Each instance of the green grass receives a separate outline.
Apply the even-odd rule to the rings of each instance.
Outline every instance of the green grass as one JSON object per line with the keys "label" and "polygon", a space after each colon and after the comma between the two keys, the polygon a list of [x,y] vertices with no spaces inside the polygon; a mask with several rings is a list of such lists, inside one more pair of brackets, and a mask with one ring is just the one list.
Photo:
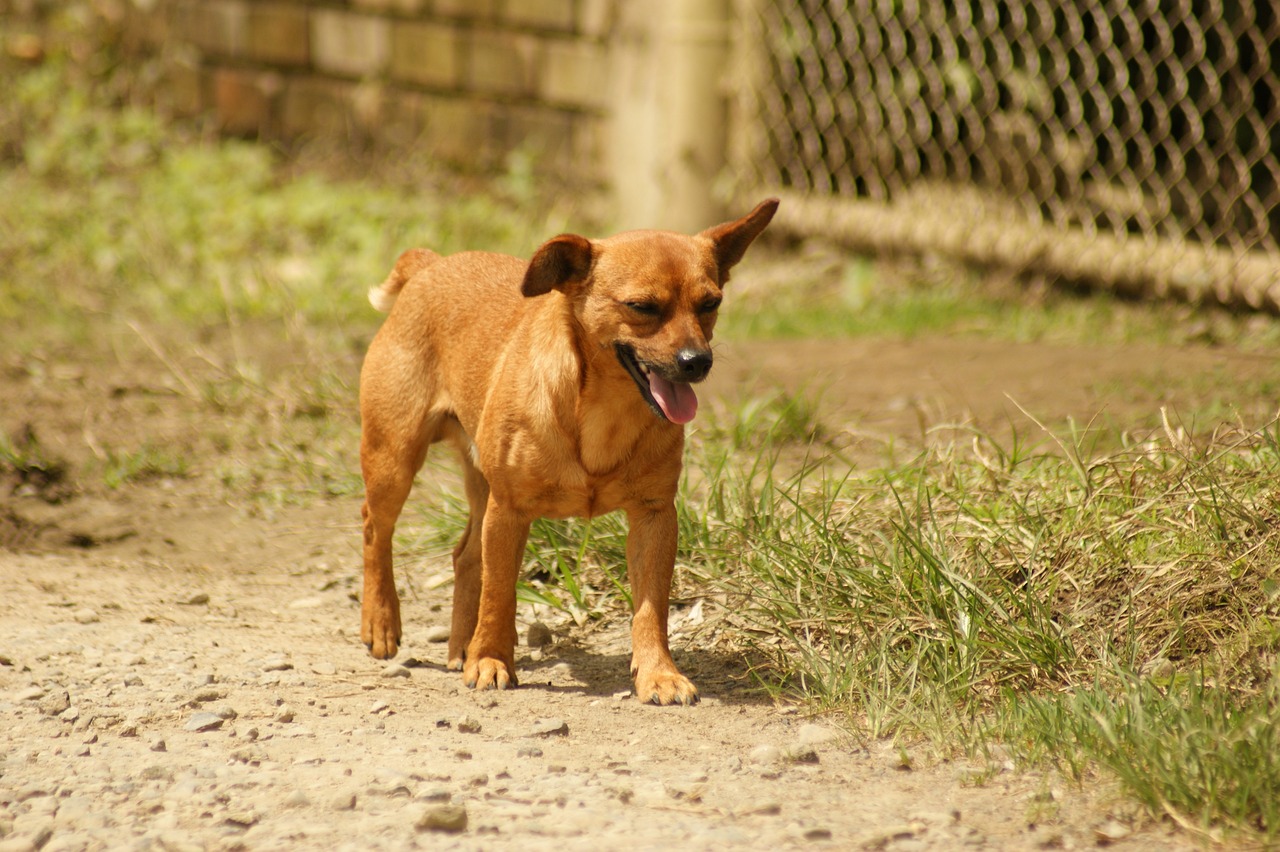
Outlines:
{"label": "green grass", "polygon": [[[847,458],[807,397],[777,395],[704,412],[691,439],[681,500],[677,595],[724,597],[763,687],[839,717],[865,736],[930,742],[938,753],[982,752],[1001,742],[1026,762],[1058,765],[1083,780],[1102,769],[1143,805],[1199,833],[1280,843],[1276,676],[1280,646],[1280,454],[1276,425],[1203,435],[1228,408],[1208,408],[1189,436],[1175,426],[1142,437],[1108,426],[1046,438],[1038,423],[1024,423],[1007,438],[976,433],[874,466]],[[92,471],[108,488],[124,488],[152,477],[210,477],[238,499],[296,503],[357,495],[352,363],[379,321],[364,298],[404,247],[482,248],[524,255],[551,233],[590,227],[530,191],[529,163],[514,159],[508,178],[480,192],[435,176],[419,187],[295,173],[277,151],[166,124],[133,103],[124,68],[103,45],[85,65],[58,50],[39,68],[4,68],[12,89],[0,112],[0,323],[11,364],[43,363],[50,350],[129,363],[130,346],[167,378],[173,400],[207,417],[206,456],[148,440],[101,449]],[[723,332],[729,337],[963,334],[1076,342],[1223,341],[1250,347],[1274,344],[1278,325],[1229,314],[1080,297],[935,265],[882,264],[834,253],[756,251],[731,284]],[[521,599],[588,619],[625,610],[625,521],[616,515],[591,521],[539,522],[531,536]],[[462,500],[414,500],[397,543],[408,566],[446,554],[462,529]],[[0,435],[0,474],[20,487],[59,484],[69,471],[30,434]]]}

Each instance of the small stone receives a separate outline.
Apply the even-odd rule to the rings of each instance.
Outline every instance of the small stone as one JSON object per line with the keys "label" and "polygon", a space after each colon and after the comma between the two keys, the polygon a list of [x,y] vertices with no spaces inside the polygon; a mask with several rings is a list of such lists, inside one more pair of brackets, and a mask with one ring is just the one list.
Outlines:
{"label": "small stone", "polygon": [[206,732],[216,730],[222,727],[225,721],[224,718],[216,713],[204,712],[193,714],[184,727],[185,730],[191,732]]}
{"label": "small stone", "polygon": [[289,723],[294,721],[295,715],[290,706],[286,704],[280,706],[277,710],[274,717],[275,721],[283,723]]}
{"label": "small stone", "polygon": [[805,840],[814,841],[824,841],[831,840],[833,836],[832,830],[828,828],[812,828],[805,831],[803,835]]}
{"label": "small stone", "polygon": [[390,703],[384,700],[381,700],[374,702],[369,711],[372,714],[379,714],[390,711]]}
{"label": "small stone", "polygon": [[1114,819],[1110,819],[1106,822],[1094,827],[1094,835],[1099,845],[1106,845],[1123,840],[1132,834],[1132,830],[1127,826]]}
{"label": "small stone", "polygon": [[97,623],[101,620],[97,612],[89,608],[84,608],[74,612],[74,618],[77,623],[85,625]]}
{"label": "small stone", "polygon": [[229,812],[224,820],[225,824],[247,828],[259,823],[260,817],[257,811],[251,808],[246,809],[238,810]]}
{"label": "small stone", "polygon": [[333,663],[327,662],[319,662],[312,665],[312,669],[313,673],[326,676],[332,676],[337,674],[337,668]]}
{"label": "small stone", "polygon": [[305,792],[299,789],[295,789],[288,794],[284,800],[285,807],[294,808],[299,808],[306,807],[311,803]]}
{"label": "small stone", "polygon": [[263,672],[275,672],[292,670],[294,667],[293,663],[284,657],[271,657],[263,663]]}
{"label": "small stone", "polygon": [[182,605],[195,606],[207,605],[210,601],[210,596],[206,593],[201,592],[193,595],[189,598],[180,602]]}
{"label": "small stone", "polygon": [[801,745],[814,746],[829,742],[837,737],[837,732],[827,726],[811,723],[807,723],[799,727],[797,742]]}
{"label": "small stone", "polygon": [[356,809],[357,799],[355,793],[345,791],[337,794],[330,800],[330,808],[334,810],[343,811],[348,811]]}
{"label": "small stone", "polygon": [[481,723],[471,715],[464,715],[458,718],[455,725],[457,731],[466,734],[473,734],[480,733],[482,729]]}
{"label": "small stone", "polygon": [[447,788],[441,787],[431,787],[419,791],[414,798],[421,801],[430,802],[449,802],[452,797],[450,792]]}
{"label": "small stone", "polygon": [[154,752],[167,752],[167,745],[164,739],[159,739],[159,738],[152,741],[149,746],[149,749]]}
{"label": "small stone", "polygon": [[415,821],[415,828],[419,831],[427,831],[451,833],[458,833],[464,831],[467,826],[467,813],[465,807],[461,805],[445,804],[437,804],[426,807]]}
{"label": "small stone", "polygon": [[763,744],[754,748],[749,754],[749,759],[751,763],[762,766],[771,766],[777,764],[782,760],[783,756],[782,750],[776,746],[769,744]]}
{"label": "small stone", "polygon": [[612,698],[615,701],[623,701],[629,699],[633,696],[632,690],[628,689],[613,694]]}
{"label": "small stone", "polygon": [[555,736],[567,736],[569,733],[569,728],[567,724],[564,720],[557,718],[549,718],[536,720],[531,729],[530,736],[548,737]]}
{"label": "small stone", "polygon": [[380,673],[381,677],[388,678],[410,678],[412,675],[410,669],[398,663],[391,663],[384,667]]}
{"label": "small stone", "polygon": [[427,628],[424,638],[429,643],[443,643],[448,641],[450,637],[450,628],[442,625],[436,625],[431,627]]}
{"label": "small stone", "polygon": [[119,737],[138,737],[138,727],[136,723],[125,723],[120,729],[118,733]]}
{"label": "small stone", "polygon": [[811,746],[804,745],[791,748],[786,754],[787,759],[792,763],[807,764],[815,764],[819,763],[819,756],[816,750]]}
{"label": "small stone", "polygon": [[524,758],[535,758],[542,757],[543,753],[542,749],[536,746],[522,746],[517,751],[517,757]]}
{"label": "small stone", "polygon": [[39,707],[42,713],[46,715],[56,716],[67,710],[70,706],[70,700],[69,693],[64,690],[58,690],[48,694],[39,701]]}
{"label": "small stone", "polygon": [[46,691],[41,687],[33,685],[22,690],[14,696],[14,701],[36,701],[42,698],[46,695]]}
{"label": "small stone", "polygon": [[193,706],[199,704],[220,700],[225,698],[227,694],[225,690],[221,690],[209,687],[205,687],[196,691],[196,693],[189,699],[188,704]]}
{"label": "small stone", "polygon": [[549,627],[541,622],[535,622],[529,625],[526,635],[526,641],[528,646],[534,648],[539,648],[552,644],[554,637]]}

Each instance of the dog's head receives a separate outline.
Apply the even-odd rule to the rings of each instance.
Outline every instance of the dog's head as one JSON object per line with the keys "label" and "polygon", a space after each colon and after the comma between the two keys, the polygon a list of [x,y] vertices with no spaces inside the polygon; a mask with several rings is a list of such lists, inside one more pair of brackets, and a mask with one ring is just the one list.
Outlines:
{"label": "dog's head", "polygon": [[733,268],[772,219],[779,201],[769,198],[743,218],[717,225],[691,237],[666,231],[630,231],[597,242],[569,233],[545,242],[532,257],[522,284],[522,295],[533,298],[557,289],[570,299],[584,336],[600,349],[612,349],[621,367],[634,381],[641,396],[658,416],[675,423],[687,423],[697,411],[697,397],[691,385],[705,379],[712,365],[711,340],[724,287]]}

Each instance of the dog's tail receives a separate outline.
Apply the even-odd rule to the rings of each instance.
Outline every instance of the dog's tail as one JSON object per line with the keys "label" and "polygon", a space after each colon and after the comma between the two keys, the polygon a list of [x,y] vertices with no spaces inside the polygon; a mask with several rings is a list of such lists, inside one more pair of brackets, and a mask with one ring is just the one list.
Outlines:
{"label": "dog's tail", "polygon": [[368,297],[374,308],[385,313],[390,310],[397,296],[410,279],[439,259],[439,255],[427,249],[410,249],[401,254],[390,274],[381,284],[370,289]]}

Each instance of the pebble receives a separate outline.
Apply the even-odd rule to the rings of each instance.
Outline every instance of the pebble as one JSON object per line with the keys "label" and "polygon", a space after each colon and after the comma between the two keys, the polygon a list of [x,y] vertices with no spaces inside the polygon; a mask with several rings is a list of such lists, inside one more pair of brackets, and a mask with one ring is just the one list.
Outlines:
{"label": "pebble", "polygon": [[526,635],[526,642],[529,647],[538,648],[552,644],[554,640],[552,632],[548,626],[540,622],[535,622],[529,625]]}
{"label": "pebble", "polygon": [[193,715],[188,721],[184,727],[185,730],[191,732],[204,732],[216,730],[222,727],[225,721],[223,717],[217,713],[201,712]]}
{"label": "pebble", "polygon": [[463,832],[467,826],[467,812],[464,806],[449,804],[435,804],[424,808],[415,821],[415,828],[420,831],[427,831],[453,833]]}
{"label": "pebble", "polygon": [[294,721],[295,716],[294,712],[289,705],[285,704],[279,707],[276,712],[274,718],[276,722],[287,723]]}
{"label": "pebble", "polygon": [[271,657],[263,663],[263,672],[291,671],[294,667],[293,663],[284,657]]}
{"label": "pebble", "polygon": [[466,734],[473,734],[480,733],[482,729],[481,723],[477,719],[465,713],[456,720],[455,727],[458,732]]}
{"label": "pebble", "polygon": [[807,723],[800,726],[797,735],[797,741],[798,745],[815,746],[829,742],[837,738],[838,732],[828,726],[811,723]]}
{"label": "pebble", "polygon": [[413,675],[410,669],[398,663],[391,663],[384,667],[381,672],[381,677],[388,678],[409,678]]}
{"label": "pebble", "polygon": [[46,695],[46,691],[42,687],[36,686],[30,686],[20,691],[14,696],[14,700],[19,702],[26,701],[36,701],[42,698]]}
{"label": "pebble", "polygon": [[551,736],[566,736],[570,733],[568,725],[564,720],[557,718],[550,718],[536,720],[531,729],[530,736],[550,737]]}
{"label": "pebble", "polygon": [[819,756],[816,750],[810,745],[799,745],[788,750],[786,754],[787,759],[793,763],[804,764],[815,764],[819,763]]}
{"label": "pebble", "polygon": [[86,625],[98,623],[100,618],[97,612],[89,608],[84,608],[74,612],[74,618],[77,623]]}
{"label": "pebble", "polygon": [[70,706],[70,698],[69,693],[64,690],[58,690],[48,694],[39,701],[39,708],[44,715],[56,716],[67,710]]}
{"label": "pebble", "polygon": [[773,766],[780,762],[784,756],[782,751],[779,747],[769,744],[764,744],[753,748],[749,754],[749,759],[751,763],[762,766]]}
{"label": "pebble", "polygon": [[350,811],[356,809],[357,799],[356,794],[348,791],[344,791],[334,795],[330,802],[330,808],[334,810],[343,811]]}
{"label": "pebble", "polygon": [[167,745],[164,739],[157,738],[150,743],[149,750],[153,752],[167,752]]}
{"label": "pebble", "polygon": [[436,625],[428,628],[425,633],[425,640],[429,643],[443,643],[448,641],[450,637],[450,628],[442,625]]}

